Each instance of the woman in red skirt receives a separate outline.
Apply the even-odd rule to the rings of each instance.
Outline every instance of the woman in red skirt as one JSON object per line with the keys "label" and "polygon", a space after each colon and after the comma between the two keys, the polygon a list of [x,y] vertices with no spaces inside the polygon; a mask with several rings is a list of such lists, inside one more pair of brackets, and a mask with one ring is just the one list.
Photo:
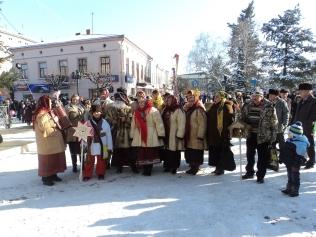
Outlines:
{"label": "woman in red skirt", "polygon": [[137,110],[135,111],[132,119],[130,135],[132,139],[132,147],[135,147],[137,151],[137,163],[139,166],[143,166],[143,175],[150,176],[153,168],[153,164],[160,162],[159,153],[159,148],[164,145],[162,140],[165,136],[165,132],[163,122],[160,113],[157,109],[153,107],[151,102],[146,98],[145,92],[140,91],[135,95],[137,96],[138,106]]}

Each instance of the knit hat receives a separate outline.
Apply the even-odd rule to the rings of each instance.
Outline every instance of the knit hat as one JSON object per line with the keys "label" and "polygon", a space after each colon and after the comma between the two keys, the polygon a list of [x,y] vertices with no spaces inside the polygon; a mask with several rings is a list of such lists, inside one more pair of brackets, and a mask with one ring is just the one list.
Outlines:
{"label": "knit hat", "polygon": [[302,123],[299,121],[296,122],[290,126],[289,132],[292,134],[294,135],[292,136],[301,136],[303,134],[303,130]]}
{"label": "knit hat", "polygon": [[300,85],[299,83],[299,88],[297,89],[302,90],[312,90],[313,88],[312,84],[308,83],[301,83]]}
{"label": "knit hat", "polygon": [[289,90],[288,90],[284,88],[283,87],[280,91],[280,93],[289,93]]}

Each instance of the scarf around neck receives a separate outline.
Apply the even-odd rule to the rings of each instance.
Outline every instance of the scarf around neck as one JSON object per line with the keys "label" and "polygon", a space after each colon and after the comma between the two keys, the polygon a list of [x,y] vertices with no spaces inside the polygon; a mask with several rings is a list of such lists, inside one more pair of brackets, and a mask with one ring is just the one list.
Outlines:
{"label": "scarf around neck", "polygon": [[148,137],[147,131],[148,133],[147,129],[146,116],[148,112],[152,107],[152,102],[151,104],[148,100],[143,108],[138,107],[138,108],[135,112],[135,119],[136,125],[140,131],[141,135],[141,139],[146,145],[147,143],[147,135]]}
{"label": "scarf around neck", "polygon": [[222,99],[219,103],[217,111],[217,128],[219,132],[220,135],[220,137],[223,129],[223,111],[226,99]]}

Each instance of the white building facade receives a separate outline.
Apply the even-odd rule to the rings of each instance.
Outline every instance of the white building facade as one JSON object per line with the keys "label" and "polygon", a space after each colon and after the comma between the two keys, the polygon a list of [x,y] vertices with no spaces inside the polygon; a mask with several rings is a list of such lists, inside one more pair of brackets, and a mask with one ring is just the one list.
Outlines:
{"label": "white building facade", "polygon": [[126,88],[128,95],[135,95],[137,91],[141,89],[149,93],[154,89],[160,89],[161,80],[166,80],[169,78],[161,78],[157,81],[152,74],[153,69],[152,64],[153,59],[143,50],[123,35],[100,36],[92,35],[88,35],[83,38],[69,41],[37,44],[27,46],[11,48],[13,55],[14,63],[20,65],[21,77],[16,83],[15,98],[18,100],[31,96],[37,100],[41,95],[49,93],[52,89],[49,85],[46,77],[63,77],[65,80],[61,88],[61,93],[69,97],[73,94],[78,94],[86,98],[93,98],[99,85],[90,81],[88,76],[80,76],[91,73],[103,75],[107,78],[111,78],[111,83],[110,92],[116,92],[116,89],[120,87]]}

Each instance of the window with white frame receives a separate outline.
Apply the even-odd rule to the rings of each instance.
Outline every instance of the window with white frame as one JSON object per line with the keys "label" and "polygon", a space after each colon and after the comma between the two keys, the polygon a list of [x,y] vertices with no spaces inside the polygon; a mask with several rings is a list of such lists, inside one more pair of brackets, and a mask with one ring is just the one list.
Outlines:
{"label": "window with white frame", "polygon": [[78,69],[80,73],[87,73],[87,58],[79,58],[78,61]]}
{"label": "window with white frame", "polygon": [[136,63],[136,78],[138,82],[140,78],[139,79],[139,75],[140,77],[139,72],[140,74],[139,69],[139,63]]}
{"label": "window with white frame", "polygon": [[28,79],[28,66],[25,62],[24,64],[21,64],[21,79]]}
{"label": "window with white frame", "polygon": [[68,61],[66,60],[59,60],[59,72],[61,76],[67,76],[68,74]]}
{"label": "window with white frame", "polygon": [[45,78],[45,77],[47,74],[47,63],[45,62],[40,62],[39,65],[39,77],[41,78]]}
{"label": "window with white frame", "polygon": [[129,58],[126,58],[126,75],[129,76]]}
{"label": "window with white frame", "polygon": [[101,57],[101,73],[102,75],[106,75],[111,74],[110,69],[110,57],[108,56],[104,57]]}
{"label": "window with white frame", "polygon": [[141,65],[141,80],[144,80],[144,74],[143,69],[143,65]]}
{"label": "window with white frame", "polygon": [[132,76],[135,77],[135,64],[133,60],[132,63]]}

